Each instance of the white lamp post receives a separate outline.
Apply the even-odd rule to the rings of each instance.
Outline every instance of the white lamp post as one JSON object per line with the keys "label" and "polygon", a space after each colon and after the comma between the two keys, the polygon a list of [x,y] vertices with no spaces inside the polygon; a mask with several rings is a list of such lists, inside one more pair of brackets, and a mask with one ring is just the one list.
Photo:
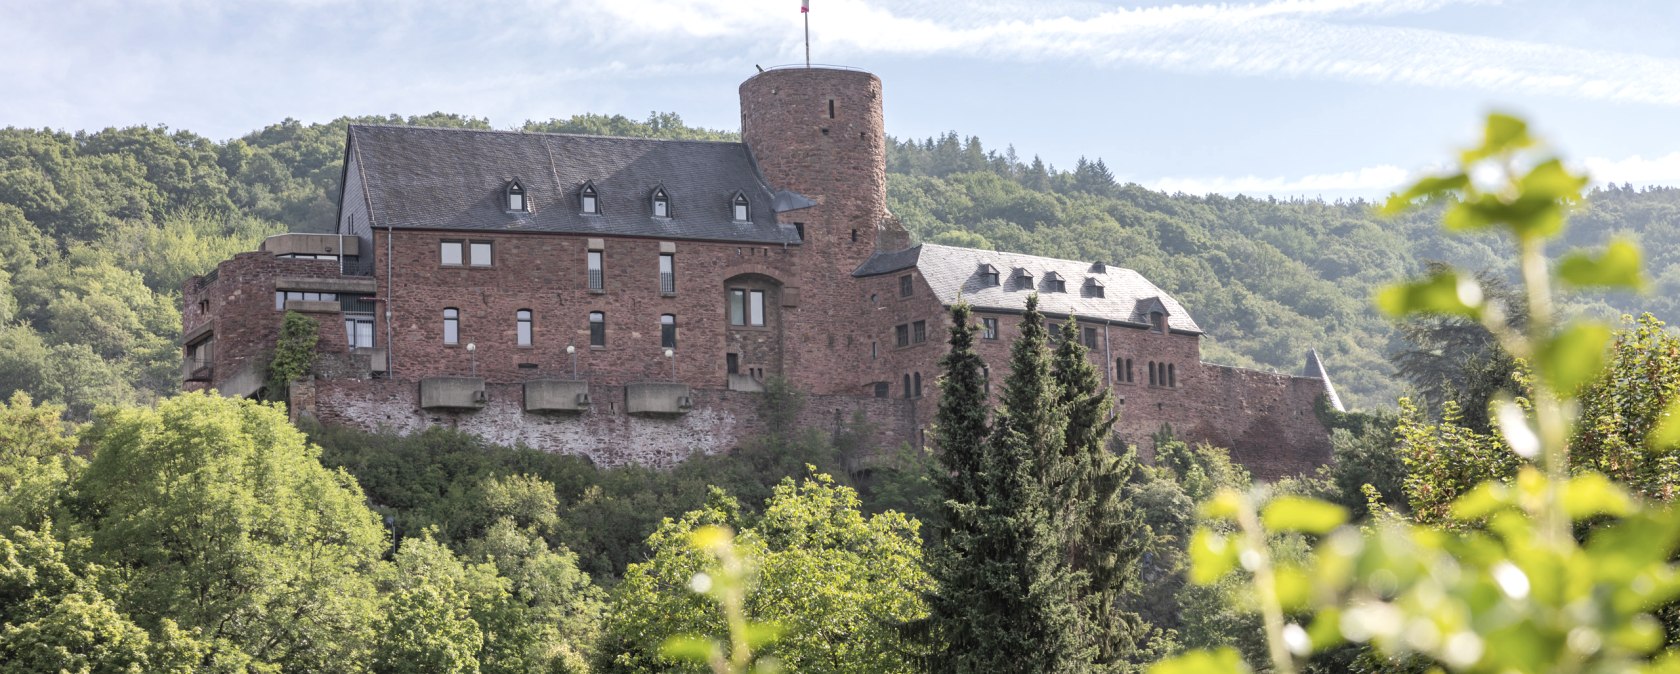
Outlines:
{"label": "white lamp post", "polygon": [[476,344],[469,342],[466,347],[471,359],[471,372],[472,376],[476,377]]}
{"label": "white lamp post", "polygon": [[578,379],[577,369],[576,350],[574,345],[567,345],[566,351],[570,358],[573,377],[574,382]]}

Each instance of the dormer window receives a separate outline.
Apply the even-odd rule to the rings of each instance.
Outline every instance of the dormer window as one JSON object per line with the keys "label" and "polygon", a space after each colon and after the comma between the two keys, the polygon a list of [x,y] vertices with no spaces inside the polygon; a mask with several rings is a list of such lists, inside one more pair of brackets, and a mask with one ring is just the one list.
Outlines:
{"label": "dormer window", "polygon": [[1091,268],[1091,272],[1101,274],[1107,273],[1107,265],[1102,262],[1094,262]]}
{"label": "dormer window", "polygon": [[527,202],[525,190],[518,180],[510,180],[505,187],[505,204],[506,210],[514,212],[522,212],[527,211]]}
{"label": "dormer window", "polygon": [[653,217],[660,218],[670,218],[670,211],[669,196],[662,186],[654,189],[651,196],[651,208]]}
{"label": "dormer window", "polygon": [[1085,287],[1087,295],[1090,297],[1100,298],[1105,297],[1105,288],[1101,281],[1093,277],[1087,279]]}
{"label": "dormer window", "polygon": [[982,287],[995,287],[1000,285],[1000,275],[996,267],[989,264],[981,264],[979,270]]}
{"label": "dormer window", "polygon": [[1023,268],[1017,270],[1018,288],[1031,289],[1035,287],[1033,275],[1031,271]]}
{"label": "dormer window", "polygon": [[741,192],[737,192],[734,197],[732,202],[733,208],[733,219],[737,222],[750,222],[750,213],[749,202],[746,196]]}
{"label": "dormer window", "polygon": [[600,214],[596,189],[591,182],[586,182],[581,188],[579,193],[580,197],[581,213],[586,214]]}
{"label": "dormer window", "polygon": [[1066,287],[1065,280],[1055,272],[1053,271],[1046,274],[1047,288],[1047,292],[1066,293]]}
{"label": "dormer window", "polygon": [[1149,313],[1149,317],[1152,330],[1165,334],[1168,332],[1168,328],[1167,315],[1159,311]]}

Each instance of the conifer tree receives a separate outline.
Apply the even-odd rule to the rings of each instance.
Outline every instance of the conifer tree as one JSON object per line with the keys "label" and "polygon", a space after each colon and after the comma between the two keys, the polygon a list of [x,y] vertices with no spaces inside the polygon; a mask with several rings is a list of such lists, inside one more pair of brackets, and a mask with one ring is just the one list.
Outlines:
{"label": "conifer tree", "polygon": [[930,600],[932,626],[946,647],[944,656],[932,662],[932,670],[952,672],[1086,672],[1092,653],[1081,624],[1082,610],[1068,600],[1084,574],[1065,564],[1061,523],[1055,521],[1049,489],[1058,480],[1046,474],[1061,467],[1067,421],[1059,406],[1043,321],[1035,296],[1029,298],[1019,338],[1012,347],[1010,376],[1005,381],[994,425],[985,441],[975,443],[975,418],[955,406],[976,399],[974,388],[981,389],[967,308],[953,309],[952,354],[946,357],[949,394],[942,395],[939,418],[953,426],[937,430],[943,462],[953,472],[943,484],[945,540],[936,555],[932,570],[941,587]]}
{"label": "conifer tree", "polygon": [[1132,454],[1116,455],[1109,451],[1109,435],[1116,420],[1111,396],[1088,357],[1088,349],[1080,339],[1080,325],[1072,317],[1065,325],[1054,355],[1053,370],[1059,396],[1057,403],[1067,417],[1062,469],[1051,473],[1064,475],[1066,480],[1052,490],[1052,510],[1064,525],[1066,563],[1083,574],[1071,600],[1083,609],[1084,630],[1096,651],[1094,661],[1102,670],[1122,666],[1136,653],[1137,615],[1120,611],[1115,604],[1135,574],[1135,567],[1147,540],[1139,514],[1131,507],[1127,489],[1134,467]]}

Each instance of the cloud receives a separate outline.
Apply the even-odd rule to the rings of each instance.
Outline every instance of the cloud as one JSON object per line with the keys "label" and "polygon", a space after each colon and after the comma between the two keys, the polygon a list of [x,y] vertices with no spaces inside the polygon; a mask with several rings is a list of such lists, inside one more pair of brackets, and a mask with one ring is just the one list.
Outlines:
{"label": "cloud", "polygon": [[1589,158],[1581,162],[1594,184],[1602,185],[1610,183],[1619,184],[1631,183],[1636,186],[1661,185],[1680,185],[1680,151],[1649,159],[1639,155],[1614,160],[1602,158]]}
{"label": "cloud", "polygon": [[[860,0],[815,0],[812,38],[829,53],[937,56],[948,55],[1021,62],[1080,62],[1103,66],[1136,66],[1188,73],[1212,73],[1470,89],[1493,92],[1535,94],[1680,107],[1680,60],[1392,25],[1379,22],[1385,17],[1431,13],[1452,5],[1477,4],[1451,0],[1281,0],[1242,4],[1182,4],[1136,8],[1114,8],[1085,3],[986,2],[973,9],[961,5]],[[573,5],[568,11],[590,14],[625,27],[605,39],[626,44],[644,44],[649,37],[682,37],[715,40],[742,35],[782,35],[780,54],[793,58],[799,50],[792,2],[746,3],[733,0],[623,0]]]}
{"label": "cloud", "polygon": [[[1438,171],[1440,166],[1411,170],[1392,165],[1384,164],[1346,171],[1293,177],[1225,176],[1199,177],[1162,177],[1137,181],[1144,187],[1169,193],[1239,195],[1355,197],[1373,199],[1385,197],[1427,173]],[[1575,170],[1585,170],[1594,185],[1630,184],[1636,187],[1674,185],[1680,184],[1680,151],[1649,159],[1638,154],[1617,159],[1591,157],[1572,163]]]}

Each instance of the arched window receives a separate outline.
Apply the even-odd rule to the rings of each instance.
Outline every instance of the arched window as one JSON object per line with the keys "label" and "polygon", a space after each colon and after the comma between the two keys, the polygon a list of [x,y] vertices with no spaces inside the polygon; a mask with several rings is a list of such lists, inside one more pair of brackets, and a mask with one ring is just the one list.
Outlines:
{"label": "arched window", "polygon": [[523,309],[516,312],[516,337],[518,346],[527,347],[532,346],[533,341],[532,324],[532,312],[527,309]]}
{"label": "arched window", "polygon": [[660,319],[661,325],[661,347],[672,349],[676,348],[676,320],[674,314],[663,314]]}
{"label": "arched window", "polygon": [[523,187],[518,180],[512,180],[507,183],[505,190],[505,202],[506,210],[511,211],[523,212],[527,210],[527,203],[525,191]]}
{"label": "arched window", "polygon": [[737,192],[734,197],[733,202],[733,217],[736,222],[746,222],[750,221],[750,214],[749,201],[743,192]]}
{"label": "arched window", "polygon": [[589,325],[590,343],[591,347],[606,347],[606,337],[604,317],[604,312],[591,312],[589,315]]}
{"label": "arched window", "polygon": [[669,195],[663,187],[659,186],[654,189],[651,196],[651,210],[653,217],[664,218],[671,217],[670,210]]}
{"label": "arched window", "polygon": [[914,397],[918,398],[922,397],[922,379],[920,373],[917,372],[913,374],[914,392]]}
{"label": "arched window", "polygon": [[1151,386],[1157,386],[1158,384],[1157,367],[1155,362],[1148,362],[1148,375],[1149,379],[1148,384]]}
{"label": "arched window", "polygon": [[911,378],[910,374],[904,374],[903,378],[904,398],[909,399],[913,397],[913,390],[911,387]]}
{"label": "arched window", "polygon": [[1174,364],[1167,364],[1167,387],[1176,387],[1176,369]]}
{"label": "arched window", "polygon": [[445,308],[443,311],[443,342],[447,345],[453,345],[458,344],[459,338],[459,310],[455,308]]}
{"label": "arched window", "polygon": [[596,189],[591,182],[586,182],[580,189],[579,194],[580,198],[581,212],[585,214],[599,214],[599,207]]}

